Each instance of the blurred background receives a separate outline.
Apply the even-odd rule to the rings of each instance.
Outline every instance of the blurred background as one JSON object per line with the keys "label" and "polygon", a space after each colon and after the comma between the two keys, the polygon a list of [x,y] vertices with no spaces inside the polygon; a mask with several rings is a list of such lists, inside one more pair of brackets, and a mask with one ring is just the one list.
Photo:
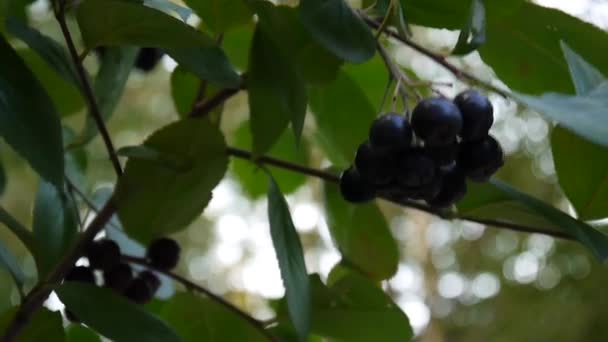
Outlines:
{"label": "blurred background", "polygon": [[[608,341],[608,297],[603,289],[608,273],[589,253],[576,243],[560,241],[543,235],[518,233],[464,222],[450,222],[380,201],[380,206],[400,247],[401,260],[397,274],[382,285],[408,315],[418,341]],[[274,316],[267,300],[280,298],[284,292],[268,229],[264,175],[245,162],[232,160],[228,175],[213,192],[213,199],[201,217],[176,237],[184,248],[178,272],[230,300],[262,320]],[[536,114],[498,96],[489,95],[496,111],[493,131],[509,158],[498,176],[523,190],[572,213],[557,183],[548,138],[552,126]],[[132,71],[125,93],[109,127],[116,146],[136,145],[156,129],[179,118],[172,99],[170,80],[175,63],[166,56],[151,74]],[[273,170],[287,196],[293,219],[305,247],[307,267],[324,278],[340,259],[329,234],[318,180]],[[29,227],[38,180],[25,163],[4,142],[0,147],[2,164],[6,172],[7,188],[1,199],[2,206]],[[77,155],[84,172],[74,174],[74,183],[92,198],[102,198],[102,192],[116,180],[100,139],[96,139]],[[392,49],[399,64],[422,80],[438,82],[437,89],[451,97],[467,87],[430,60],[405,47],[394,45]],[[315,167],[329,166],[314,137],[314,120],[310,114],[307,118],[303,147],[295,149],[291,135],[287,134],[272,151],[275,156]],[[247,118],[248,112],[246,95],[240,93],[226,104],[222,117],[222,129],[229,144],[246,149],[250,147]],[[542,6],[555,7],[605,29],[608,25],[608,2],[585,0],[536,0]],[[456,42],[459,32],[413,27],[414,39],[435,51],[448,51]],[[58,41],[62,40],[46,1],[38,0],[28,7],[30,23]],[[451,62],[486,80],[502,85],[475,52],[463,58],[450,58]],[[2,228],[0,238],[19,258],[32,285],[36,277],[33,259],[10,233]],[[387,73],[375,59],[358,81],[370,87],[377,85],[371,92],[382,94]],[[0,270],[0,312],[18,303],[18,294],[7,271]],[[236,65],[243,68],[246,60],[248,41],[237,33],[225,39],[225,46]],[[67,131],[79,132],[84,122],[85,110],[77,110],[63,121]],[[85,61],[93,71],[98,65],[92,54]],[[60,103],[68,111],[81,108],[82,104]],[[167,285],[159,296],[170,296],[174,289]],[[85,221],[88,210],[83,206],[80,211]]]}

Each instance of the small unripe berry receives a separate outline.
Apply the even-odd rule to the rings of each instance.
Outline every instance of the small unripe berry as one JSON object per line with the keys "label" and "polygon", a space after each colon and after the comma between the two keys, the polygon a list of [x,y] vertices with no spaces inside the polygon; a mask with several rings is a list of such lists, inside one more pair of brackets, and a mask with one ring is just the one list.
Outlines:
{"label": "small unripe berry", "polygon": [[488,98],[475,90],[471,89],[457,95],[454,102],[461,112],[463,119],[463,124],[460,134],[459,134],[464,141],[474,141],[482,139],[486,136],[493,123],[493,108]]}
{"label": "small unripe berry", "polygon": [[99,239],[91,242],[87,247],[85,253],[89,261],[90,266],[95,269],[106,270],[111,269],[120,263],[121,255],[120,248],[115,241],[108,239]]}
{"label": "small unripe berry", "polygon": [[406,117],[397,113],[386,113],[375,120],[370,127],[369,136],[370,143],[376,148],[397,149],[409,148],[412,138],[412,129]]}
{"label": "small unripe berry", "polygon": [[133,273],[132,269],[130,265],[125,263],[120,263],[108,271],[104,271],[103,275],[104,281],[104,286],[108,288],[112,289],[119,293],[124,292],[128,287],[133,279]]}
{"label": "small unripe berry", "polygon": [[437,146],[450,144],[454,142],[462,127],[462,115],[456,105],[450,100],[443,98],[436,97],[422,100],[414,109],[412,113],[412,127],[417,136],[424,141],[426,146]]}
{"label": "small unripe berry", "polygon": [[375,196],[375,187],[363,179],[355,167],[350,167],[341,174],[340,181],[340,192],[345,200],[354,203],[360,203],[372,200]]}
{"label": "small unripe berry", "polygon": [[158,238],[150,243],[147,250],[146,256],[151,265],[162,270],[169,270],[174,268],[178,264],[180,253],[180,247],[175,240],[168,238]]}

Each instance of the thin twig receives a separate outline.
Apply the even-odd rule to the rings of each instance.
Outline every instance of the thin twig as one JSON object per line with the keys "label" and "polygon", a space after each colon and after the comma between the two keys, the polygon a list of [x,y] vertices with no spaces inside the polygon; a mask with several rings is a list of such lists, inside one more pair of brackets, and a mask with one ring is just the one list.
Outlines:
{"label": "thin twig", "polygon": [[92,87],[89,81],[88,77],[75,46],[72,36],[67,25],[64,6],[65,6],[64,1],[60,1],[59,9],[56,13],[56,18],[59,23],[61,30],[81,83],[84,96],[88,106],[89,112],[92,117],[93,118],[102,138],[108,153],[111,162],[118,177],[122,174],[122,169],[117,155],[110,136],[98,106],[96,100]]}
{"label": "thin twig", "polygon": [[[569,240],[576,240],[573,236],[563,232],[555,231],[554,229],[533,227],[500,220],[481,219],[465,215],[460,215],[454,212],[439,210],[421,203],[409,200],[402,200],[398,201],[385,197],[381,198],[398,205],[415,209],[437,216],[444,219],[456,219],[473,222],[497,228],[502,228],[520,232],[544,234],[557,238]],[[270,157],[262,156],[255,159],[251,152],[232,147],[228,147],[226,152],[230,155],[238,158],[250,160],[255,163],[266,164],[322,179],[334,183],[339,183],[339,176],[329,172],[308,167],[282,160]]]}
{"label": "thin twig", "polygon": [[[390,28],[385,28],[384,33],[410,47],[416,51],[430,58],[438,64],[444,67],[459,79],[464,79],[482,86],[487,89],[492,91],[506,98],[508,97],[508,92],[502,90],[487,82],[481,80],[475,76],[467,72],[460,69],[446,60],[444,56],[438,54],[431,51],[406,37],[402,36]],[[364,21],[371,27],[375,29],[380,29],[382,24],[360,11],[359,14]]]}
{"label": "thin twig", "polygon": [[55,288],[74,265],[78,258],[82,256],[85,248],[105,226],[117,209],[115,208],[112,197],[104,206],[77,240],[44,280],[39,282],[37,286],[28,294],[12,320],[6,328],[0,340],[3,342],[13,342],[27,325],[36,311],[40,308],[46,299]]}
{"label": "thin twig", "polygon": [[269,331],[264,328],[263,322],[256,319],[223,298],[213,293],[207,289],[201,286],[196,284],[188,279],[181,276],[170,271],[160,269],[152,265],[143,258],[127,255],[123,255],[122,258],[125,262],[134,263],[163,274],[182,284],[189,290],[201,293],[220,304],[247,321],[272,341],[278,341],[276,337],[272,335]]}
{"label": "thin twig", "polygon": [[203,117],[210,113],[214,109],[218,106],[222,104],[228,99],[246,87],[246,74],[241,74],[241,82],[238,88],[225,88],[220,91],[210,98],[197,102],[193,105],[188,117]]}

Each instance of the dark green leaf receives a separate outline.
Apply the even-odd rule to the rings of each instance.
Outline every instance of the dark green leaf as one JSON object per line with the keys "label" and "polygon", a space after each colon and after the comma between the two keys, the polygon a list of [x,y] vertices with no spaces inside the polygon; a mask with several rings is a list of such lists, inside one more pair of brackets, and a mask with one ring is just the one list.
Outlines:
{"label": "dark green leaf", "polygon": [[179,66],[174,69],[171,75],[171,93],[174,105],[178,114],[182,118],[187,116],[191,110],[194,103],[195,103],[199,89],[202,81],[197,77],[183,69],[183,68]]}
{"label": "dark green leaf", "polygon": [[608,117],[605,112],[608,107],[608,81],[602,83],[587,94],[583,96],[576,96],[554,93],[546,93],[538,97],[519,93],[513,93],[512,97],[522,104],[544,115],[550,119],[557,122],[563,127],[584,138],[596,144],[604,146],[608,146]]}
{"label": "dark green leaf", "polygon": [[248,70],[249,53],[255,25],[250,24],[245,26],[239,27],[226,33],[222,45],[223,49],[231,62],[240,70]]}
{"label": "dark green leaf", "polygon": [[57,42],[50,38],[42,34],[33,28],[29,27],[19,20],[9,18],[6,22],[7,31],[12,35],[23,41],[33,50],[66,81],[70,83],[79,90],[80,88],[80,82],[67,51]]}
{"label": "dark green leaf", "polygon": [[63,78],[39,56],[32,49],[21,49],[17,51],[19,55],[43,87],[51,99],[58,113],[62,117],[66,117],[78,113],[84,106],[84,101],[79,88],[68,82]]}
{"label": "dark green leaf", "polygon": [[64,282],[56,291],[62,302],[83,322],[107,338],[117,341],[167,342],[180,341],[176,333],[161,320],[148,312],[142,307],[115,293],[108,289],[89,284]]}
{"label": "dark green leaf", "polygon": [[375,203],[356,205],[346,202],[341,195],[337,185],[324,183],[324,200],[327,213],[327,222],[333,239],[344,258],[352,265],[360,271],[375,280],[381,280],[391,278],[397,270],[399,259],[398,245],[392,235],[384,217]]}
{"label": "dark green leaf", "polygon": [[[105,121],[110,119],[123,94],[125,87],[138,52],[138,49],[133,47],[107,47],[94,83],[94,91],[100,112]],[[92,115],[86,115],[84,130],[78,140],[73,143],[76,145],[89,143],[95,137],[98,132],[97,126]]]}
{"label": "dark green leaf", "polygon": [[9,273],[13,279],[18,288],[22,288],[25,280],[25,275],[21,269],[18,261],[8,249],[6,245],[0,240],[0,265],[6,269]]}
{"label": "dark green leaf", "polygon": [[311,298],[310,287],[302,247],[297,233],[293,224],[287,203],[275,181],[269,173],[268,206],[268,213],[271,235],[285,289],[290,318],[298,333],[300,340],[305,341],[309,333],[311,316]]}
{"label": "dark green leaf", "polygon": [[313,294],[313,312],[312,331],[318,335],[342,341],[411,341],[413,334],[408,318],[392,300],[376,285],[369,280],[355,273],[351,272],[343,275],[332,285],[328,288],[321,281],[317,275],[311,276],[311,283]]}
{"label": "dark green leaf", "polygon": [[465,55],[475,50],[486,42],[486,34],[485,30],[486,22],[486,15],[485,6],[482,0],[472,0],[471,3],[470,16],[460,33],[457,43],[452,53],[455,55]]}
{"label": "dark green leaf", "polygon": [[277,141],[291,120],[296,140],[299,140],[302,131],[306,109],[307,98],[305,85],[303,80],[288,59],[281,52],[267,31],[258,25],[255,31],[251,48],[249,65],[250,69],[247,83],[249,94],[250,117],[253,142],[253,152],[257,155],[261,155],[268,151]]}
{"label": "dark green leaf", "polygon": [[41,252],[44,256],[39,258],[43,263],[38,266],[42,276],[46,274],[60,260],[64,253],[70,246],[74,239],[77,233],[78,224],[76,216],[76,208],[70,197],[65,194],[60,192],[51,184],[47,182],[41,181],[39,186],[34,208],[33,217],[33,233],[38,242],[39,246],[45,246]]}
{"label": "dark green leaf", "polygon": [[560,45],[568,65],[571,77],[575,87],[576,93],[579,95],[584,95],[590,92],[606,80],[603,74],[594,66],[589,63],[581,56],[574,51],[564,42],[560,40]]}
{"label": "dark green leaf", "polygon": [[212,30],[217,33],[225,32],[233,28],[246,23],[252,19],[252,13],[248,6],[246,5],[244,0],[186,0],[186,4],[193,9],[201,18],[206,25]]}
{"label": "dark green leaf", "polygon": [[75,324],[71,324],[67,330],[66,335],[66,342],[100,342],[101,340],[99,336],[94,332],[88,328],[81,325]]}
{"label": "dark green leaf", "polygon": [[264,341],[269,340],[263,333],[249,322],[220,304],[209,298],[197,296],[191,293],[178,293],[163,306],[160,315],[180,336],[183,342],[214,341],[245,341],[249,342]]}
{"label": "dark green leaf", "polygon": [[[231,169],[247,195],[254,199],[266,194],[267,190],[267,185],[259,181],[262,171],[251,161],[235,159],[231,161]],[[308,155],[309,147],[304,141],[297,146],[293,135],[290,131],[285,131],[274,146],[266,155],[303,165],[307,165],[309,160]],[[279,168],[268,166],[281,190],[286,194],[292,193],[306,182],[306,178],[304,175]],[[251,147],[251,136],[248,122],[245,122],[236,130],[234,146],[249,150]]]}
{"label": "dark green leaf", "polygon": [[[52,312],[43,307],[35,312],[30,322],[25,326],[23,331],[16,337],[16,342],[50,341],[57,342],[65,341],[65,335],[62,322],[61,314],[58,312]],[[0,317],[0,331],[4,332],[9,323],[13,320],[16,313],[19,307],[15,307],[3,313]]]}
{"label": "dark green leaf", "polygon": [[[127,233],[132,237],[145,243],[155,238],[182,230],[199,215],[206,206],[211,197],[211,191],[223,177],[227,166],[226,146],[221,132],[206,119],[183,119],[157,131],[144,142],[144,146],[154,149],[164,155],[171,156],[186,166],[177,170],[165,166],[157,162],[131,158],[127,163],[123,176],[119,179],[116,190],[116,196],[119,217]],[[142,216],[142,212],[150,213]]]}
{"label": "dark green leaf", "polygon": [[352,163],[357,148],[367,137],[370,124],[376,118],[376,111],[362,91],[349,75],[344,72],[340,72],[337,79],[332,83],[326,86],[310,87],[310,105],[315,116],[318,127],[317,137],[322,147],[333,164],[341,168],[345,168]]}
{"label": "dark green leaf", "polygon": [[506,195],[530,208],[533,211],[543,216],[563,231],[572,235],[581,243],[587,247],[601,262],[605,261],[608,256],[608,237],[585,223],[577,220],[561,211],[558,210],[535,198],[523,193],[503,182],[493,178],[492,184]]}
{"label": "dark green leaf", "polygon": [[[132,45],[162,48],[179,63],[200,77],[227,87],[237,87],[240,81],[238,76],[221,50],[216,45],[214,40],[177,19],[157,10],[125,1],[107,0],[88,0],[78,7],[77,16],[83,39],[88,48],[93,48],[97,46]],[[104,13],[105,20],[99,20],[99,13]]]}
{"label": "dark green leaf", "polygon": [[4,165],[0,159],[0,196],[3,195],[6,189],[7,182],[7,178],[6,171]]}
{"label": "dark green leaf", "polygon": [[29,162],[33,169],[45,179],[61,189],[63,185],[64,168],[63,161],[63,152],[60,121],[51,100],[35,77],[4,38],[0,38],[0,134],[10,146]]}
{"label": "dark green leaf", "polygon": [[192,166],[190,161],[170,154],[164,153],[154,148],[143,145],[138,146],[125,146],[117,150],[117,155],[125,157],[135,160],[147,161],[155,163],[159,166],[165,167],[177,172],[181,172],[188,171]]}
{"label": "dark green leaf", "polygon": [[348,61],[356,63],[360,63],[372,58],[375,53],[375,40],[373,35],[368,27],[349,6],[344,0],[302,0],[300,4],[300,13],[303,24],[310,33],[321,45],[341,58]]}
{"label": "dark green leaf", "polygon": [[0,207],[0,222],[4,224],[24,245],[35,258],[38,258],[40,248],[37,241],[32,233],[7,212],[4,208]]}

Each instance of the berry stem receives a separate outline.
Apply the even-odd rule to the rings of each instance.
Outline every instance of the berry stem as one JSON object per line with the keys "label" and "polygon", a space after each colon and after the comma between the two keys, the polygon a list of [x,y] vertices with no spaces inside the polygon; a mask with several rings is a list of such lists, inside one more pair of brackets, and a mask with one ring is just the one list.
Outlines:
{"label": "berry stem", "polygon": [[[393,38],[408,46],[418,52],[428,57],[451,72],[456,78],[470,81],[496,93],[506,98],[508,97],[508,92],[500,89],[487,82],[480,80],[475,76],[459,68],[447,61],[445,57],[431,51],[408,38],[402,36],[390,28],[385,28],[383,32]],[[381,24],[364,13],[360,11],[358,12],[360,16],[372,29],[381,29]]]}
{"label": "berry stem", "polygon": [[209,290],[201,286],[196,284],[188,279],[170,271],[165,270],[155,267],[143,258],[127,255],[123,255],[122,258],[124,262],[137,264],[165,275],[180,283],[189,290],[201,293],[220,304],[250,323],[255,327],[271,341],[278,341],[276,337],[271,334],[264,327],[264,322],[258,320],[248,314],[223,298],[213,293]]}
{"label": "berry stem", "polygon": [[85,98],[90,114],[94,120],[101,136],[116,174],[118,176],[122,175],[122,169],[117,154],[101,113],[97,104],[96,99],[85,69],[82,63],[79,55],[76,49],[72,36],[67,25],[65,14],[65,1],[59,1],[58,8],[55,12],[55,16],[59,24],[74,65],[81,83],[81,89]]}

